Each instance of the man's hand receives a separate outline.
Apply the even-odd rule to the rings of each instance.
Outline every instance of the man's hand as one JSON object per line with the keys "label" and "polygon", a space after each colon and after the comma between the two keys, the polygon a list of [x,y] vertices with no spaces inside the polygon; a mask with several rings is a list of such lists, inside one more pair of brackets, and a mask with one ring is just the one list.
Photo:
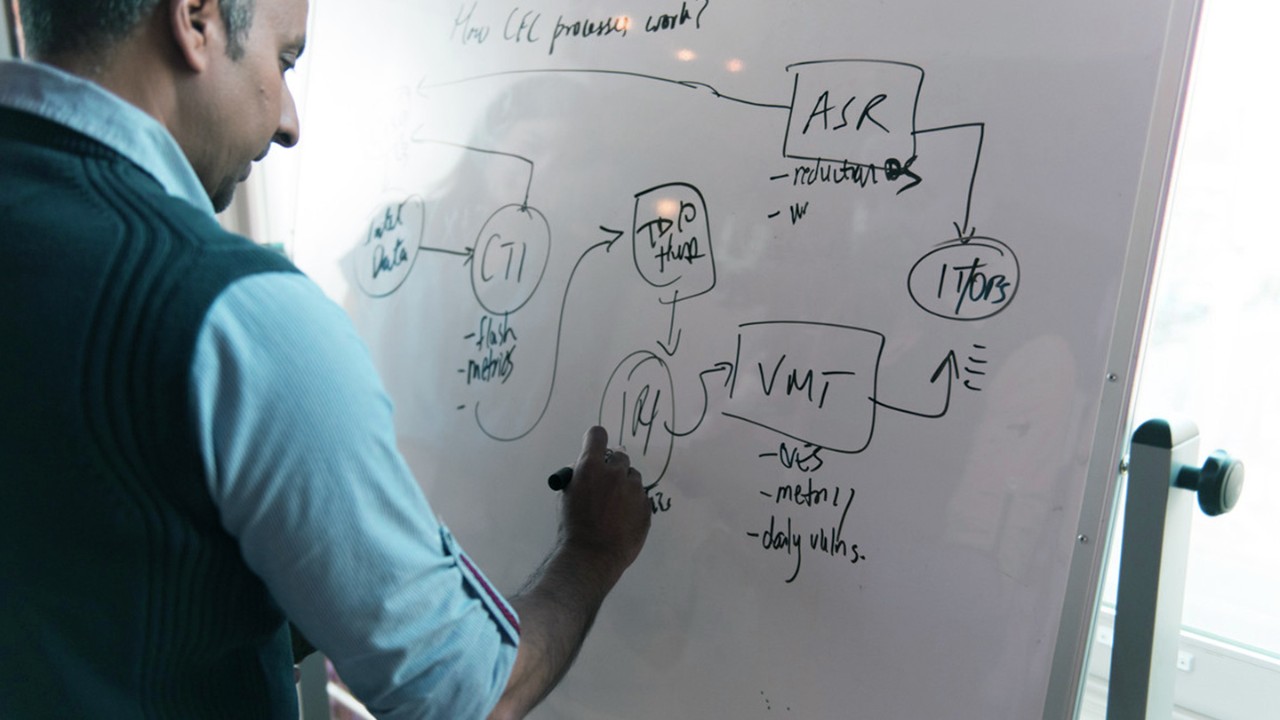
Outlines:
{"label": "man's hand", "polygon": [[521,618],[521,637],[515,665],[503,694],[490,718],[521,718],[551,691],[571,666],[603,600],[628,566],[636,559],[646,539],[652,515],[639,471],[631,467],[629,458],[622,449],[608,450],[608,434],[602,427],[591,427],[585,435],[582,453],[563,496],[559,544],[519,594],[510,600]]}
{"label": "man's hand", "polygon": [[621,449],[607,449],[608,435],[606,429],[596,426],[588,430],[570,483],[564,491],[561,533],[563,543],[587,554],[599,554],[603,570],[616,571],[615,580],[637,557],[646,540],[652,516],[640,473],[631,466],[629,456]]}

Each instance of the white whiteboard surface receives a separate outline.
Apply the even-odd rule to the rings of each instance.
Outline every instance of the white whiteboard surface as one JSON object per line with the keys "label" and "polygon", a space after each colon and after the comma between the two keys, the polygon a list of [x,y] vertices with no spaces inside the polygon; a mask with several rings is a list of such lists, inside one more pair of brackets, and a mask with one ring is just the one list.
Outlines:
{"label": "white whiteboard surface", "polygon": [[544,478],[576,456],[583,429],[600,421],[644,473],[656,512],[648,547],[608,600],[575,667],[535,718],[1065,718],[1072,710],[1109,508],[1196,2],[1188,1],[972,2],[418,2],[314,3],[295,260],[352,314],[395,401],[400,445],[438,513],[502,589],[514,591],[552,544],[558,502]]}

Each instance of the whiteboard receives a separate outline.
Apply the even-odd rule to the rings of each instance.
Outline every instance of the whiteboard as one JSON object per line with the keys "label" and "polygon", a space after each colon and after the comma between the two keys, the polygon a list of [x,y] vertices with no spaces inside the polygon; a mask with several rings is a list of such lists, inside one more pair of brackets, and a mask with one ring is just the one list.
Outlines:
{"label": "whiteboard", "polygon": [[1197,4],[1194,0],[897,2],[418,2],[314,3],[294,257],[353,317],[395,402],[399,444],[437,512],[501,588],[515,591],[554,540],[557,502],[544,478],[575,458],[585,427],[602,423],[645,475],[655,516],[648,547],[607,601],[575,667],[535,718],[1064,718],[1072,713],[1095,591]]}

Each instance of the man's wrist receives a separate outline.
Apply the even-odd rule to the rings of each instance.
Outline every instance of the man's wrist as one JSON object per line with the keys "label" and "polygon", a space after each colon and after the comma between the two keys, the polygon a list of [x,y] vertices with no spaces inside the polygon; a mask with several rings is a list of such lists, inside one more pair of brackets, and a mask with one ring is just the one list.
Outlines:
{"label": "man's wrist", "polygon": [[625,554],[608,544],[590,541],[579,537],[570,536],[562,539],[552,555],[552,562],[561,565],[579,577],[586,576],[600,593],[600,601],[613,588],[629,565]]}

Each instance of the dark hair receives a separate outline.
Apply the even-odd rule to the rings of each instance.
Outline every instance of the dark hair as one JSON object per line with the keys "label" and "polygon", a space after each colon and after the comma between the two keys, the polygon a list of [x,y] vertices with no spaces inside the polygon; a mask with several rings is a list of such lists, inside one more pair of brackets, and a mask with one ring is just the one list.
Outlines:
{"label": "dark hair", "polygon": [[[159,0],[19,0],[19,12],[26,53],[35,58],[52,57],[105,50],[129,35],[158,4]],[[253,19],[255,0],[219,0],[219,10],[228,35],[228,56],[238,60],[243,54],[243,46]]]}

